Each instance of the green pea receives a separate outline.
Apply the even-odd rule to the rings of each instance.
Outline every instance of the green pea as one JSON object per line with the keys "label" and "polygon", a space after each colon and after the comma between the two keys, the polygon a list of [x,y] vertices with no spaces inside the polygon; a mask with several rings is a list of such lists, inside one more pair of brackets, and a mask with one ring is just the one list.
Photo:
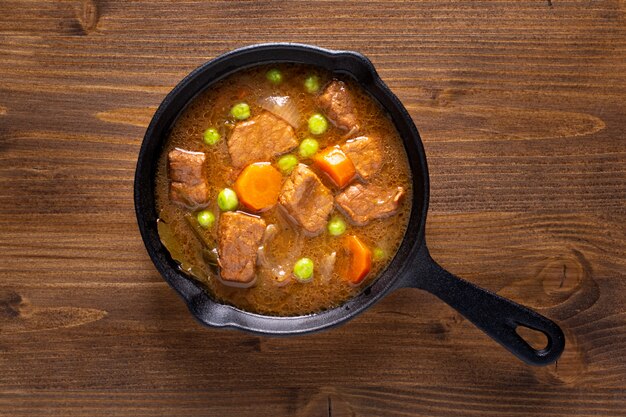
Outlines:
{"label": "green pea", "polygon": [[333,217],[329,222],[327,226],[327,229],[330,235],[335,236],[339,236],[343,234],[346,230],[347,226],[345,222],[345,221],[338,217]]}
{"label": "green pea", "polygon": [[238,120],[244,120],[250,117],[250,108],[248,104],[244,102],[240,102],[242,103],[235,104],[232,108],[231,107],[230,114]]}
{"label": "green pea", "polygon": [[319,149],[319,145],[318,141],[312,138],[305,138],[301,143],[299,147],[299,151],[300,155],[304,158],[309,158],[313,156]]}
{"label": "green pea", "polygon": [[322,115],[317,113],[311,116],[308,120],[308,124],[309,130],[313,135],[320,135],[327,131],[328,126],[328,122],[326,118]]}
{"label": "green pea", "polygon": [[279,70],[274,68],[275,69],[270,69],[266,74],[266,76],[267,80],[276,85],[281,83],[283,79],[283,75],[282,74]]}
{"label": "green pea", "polygon": [[377,247],[373,249],[373,260],[376,261],[380,261],[386,258],[386,252],[381,248]]}
{"label": "green pea", "polygon": [[201,226],[205,228],[209,228],[212,227],[215,221],[215,216],[211,211],[207,210],[203,210],[199,212],[198,212],[196,216],[198,222]]}
{"label": "green pea", "polygon": [[281,157],[277,162],[278,167],[283,174],[290,174],[295,167],[298,163],[297,157],[291,154],[288,154]]}
{"label": "green pea", "polygon": [[225,188],[219,192],[217,199],[218,207],[223,211],[231,211],[236,209],[238,205],[238,200],[237,195],[234,190],[229,188]]}
{"label": "green pea", "polygon": [[294,265],[293,273],[296,279],[300,282],[307,282],[311,280],[313,276],[314,268],[314,264],[312,260],[308,258],[300,258]]}
{"label": "green pea", "polygon": [[217,129],[213,128],[209,128],[204,132],[203,136],[203,140],[205,144],[210,145],[215,145],[221,138],[221,136],[217,130]]}
{"label": "green pea", "polygon": [[305,79],[304,84],[305,90],[309,93],[315,93],[319,91],[320,87],[320,81],[319,77],[315,75],[310,75],[312,76],[309,76]]}

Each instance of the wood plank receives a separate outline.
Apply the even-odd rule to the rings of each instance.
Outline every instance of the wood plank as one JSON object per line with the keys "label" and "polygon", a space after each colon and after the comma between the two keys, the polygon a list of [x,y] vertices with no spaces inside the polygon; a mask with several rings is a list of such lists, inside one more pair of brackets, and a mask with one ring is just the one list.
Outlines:
{"label": "wood plank", "polygon": [[[386,416],[626,416],[626,228],[626,26],[624,1],[349,1],[230,2],[4,0],[0,18],[0,415],[25,416],[209,415]],[[132,195],[134,167],[144,130],[161,100],[182,77],[203,62],[231,49],[252,43],[276,41],[306,42],[330,48],[361,51],[372,60],[383,79],[405,104],[421,133],[428,156],[431,179],[431,200],[426,237],[433,257],[452,272],[531,307],[556,320],[566,330],[567,348],[559,363],[541,369],[525,366],[432,296],[417,290],[399,290],[348,324],[330,331],[296,338],[277,339],[199,327],[175,293],[162,280],[146,255],[135,222]]]}
{"label": "wood plank", "polygon": [[[85,392],[15,392],[9,403],[0,395],[0,405],[11,405],[15,416],[30,416],[47,406],[51,411],[50,416],[126,416],[130,412],[134,416],[168,416],[182,412],[190,416],[204,416],[207,411],[222,415],[230,413],[232,402],[246,398],[245,402],[241,401],[240,412],[262,416],[291,415],[306,417],[331,415],[341,417],[359,415],[432,416],[472,416],[503,415],[518,416],[539,415],[556,416],[566,414],[571,416],[582,417],[603,415],[624,416],[625,399],[619,390],[603,389],[588,391],[566,388],[568,400],[558,400],[551,389],[545,392],[511,390],[502,387],[494,390],[491,386],[456,389],[451,395],[449,386],[433,386],[417,383],[389,392],[385,387],[373,386],[362,388],[334,388],[326,387],[303,389],[287,387],[244,390],[225,395],[221,392],[208,393],[204,391],[168,392],[153,393],[148,391],[118,392],[89,391]],[[503,400],[498,404],[488,400],[498,395]],[[279,401],[268,401],[269,397]]]}

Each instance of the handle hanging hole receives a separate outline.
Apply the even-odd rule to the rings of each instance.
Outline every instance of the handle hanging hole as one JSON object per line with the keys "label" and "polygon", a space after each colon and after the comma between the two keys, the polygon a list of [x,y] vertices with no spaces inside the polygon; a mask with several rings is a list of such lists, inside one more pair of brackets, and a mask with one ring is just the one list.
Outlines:
{"label": "handle hanging hole", "polygon": [[515,329],[516,333],[526,341],[533,349],[538,350],[542,350],[547,348],[548,344],[548,339],[546,335],[542,332],[522,325],[518,325]]}

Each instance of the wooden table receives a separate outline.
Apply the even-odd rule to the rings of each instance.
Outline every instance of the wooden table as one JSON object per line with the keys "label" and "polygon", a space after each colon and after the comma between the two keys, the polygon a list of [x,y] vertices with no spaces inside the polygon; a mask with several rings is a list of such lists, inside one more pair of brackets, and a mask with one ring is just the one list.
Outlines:
{"label": "wooden table", "polygon": [[[622,1],[387,2],[383,1],[193,2],[35,1],[1,0],[0,25],[0,416],[399,416],[626,416],[626,4]],[[444,267],[478,284],[534,308],[558,322],[567,334],[567,348],[559,363],[543,368],[525,366],[436,298],[418,290],[400,290],[353,321],[337,329],[304,337],[277,339],[199,327],[175,293],[162,280],[146,254],[136,226],[132,198],[134,166],[146,125],[165,94],[194,67],[237,46],[270,41],[294,41],[363,52],[373,61],[383,79],[403,101],[420,129],[429,159],[432,193],[426,236],[433,255]]]}

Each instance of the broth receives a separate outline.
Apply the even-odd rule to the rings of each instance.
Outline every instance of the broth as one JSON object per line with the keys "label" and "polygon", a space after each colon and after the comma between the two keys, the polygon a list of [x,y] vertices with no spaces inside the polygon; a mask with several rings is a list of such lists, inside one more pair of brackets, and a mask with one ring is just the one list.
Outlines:
{"label": "broth", "polygon": [[[173,257],[181,264],[181,268],[204,284],[214,299],[248,311],[268,315],[290,316],[308,314],[336,307],[357,294],[377,277],[392,259],[402,240],[408,223],[412,201],[411,174],[403,144],[393,124],[379,104],[351,79],[315,67],[292,64],[280,64],[271,66],[259,66],[239,71],[218,82],[194,98],[182,112],[173,127],[160,157],[156,179],[156,204],[159,217],[159,233]],[[305,256],[314,261],[316,267],[312,281],[304,283],[291,279],[284,285],[278,285],[268,268],[256,267],[256,283],[248,289],[229,285],[220,279],[218,268],[212,265],[215,251],[206,250],[219,241],[218,229],[221,213],[215,198],[224,187],[232,187],[240,170],[232,167],[227,141],[235,123],[229,112],[234,104],[243,101],[249,103],[252,116],[260,114],[264,110],[256,104],[258,100],[273,95],[288,96],[293,99],[304,122],[294,131],[298,141],[311,136],[305,119],[320,111],[315,95],[306,92],[303,86],[306,77],[314,73],[318,76],[322,87],[334,79],[342,80],[352,95],[360,126],[358,135],[376,135],[381,138],[383,162],[379,172],[368,179],[367,183],[386,188],[403,187],[406,194],[396,213],[389,217],[374,220],[361,227],[352,222],[335,205],[332,216],[339,215],[348,225],[345,235],[355,235],[370,248],[375,250],[370,272],[358,286],[343,279],[338,265],[330,274],[323,274],[322,265],[334,251],[340,266],[344,242],[341,237],[332,236],[325,230],[315,237],[300,233],[298,227],[279,205],[256,215],[261,217],[267,225],[276,224],[278,232],[271,244],[266,247],[266,257],[276,260],[285,259],[292,260]],[[172,202],[169,195],[168,153],[176,148],[205,153],[204,167],[208,181],[209,202],[206,208],[216,215],[214,227],[204,229],[194,222],[194,211]],[[330,123],[326,133],[315,136],[320,149],[346,142],[346,132]],[[299,158],[301,163],[306,164],[335,196],[339,190],[311,159]],[[203,132],[210,126],[216,127],[222,138],[217,144],[210,146],[202,142]],[[266,74],[270,68],[279,69],[283,76],[283,80],[278,86],[267,81]],[[276,164],[277,157],[268,162]],[[240,205],[239,211],[248,211]],[[291,154],[297,155],[297,147]]]}

